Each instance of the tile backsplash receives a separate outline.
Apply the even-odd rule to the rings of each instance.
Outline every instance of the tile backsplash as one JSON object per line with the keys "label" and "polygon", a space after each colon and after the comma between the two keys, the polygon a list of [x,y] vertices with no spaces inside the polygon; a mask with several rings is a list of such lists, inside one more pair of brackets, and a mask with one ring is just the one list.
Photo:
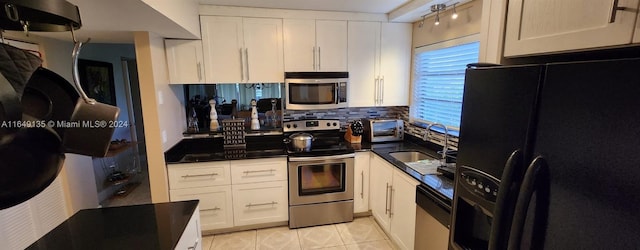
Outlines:
{"label": "tile backsplash", "polygon": [[358,107],[321,110],[284,110],[283,120],[288,121],[308,119],[339,119],[341,123],[342,128],[346,129],[349,124],[353,121],[365,118],[377,118],[398,119],[402,117],[402,113],[408,113],[408,107],[404,106],[396,106],[392,107]]}

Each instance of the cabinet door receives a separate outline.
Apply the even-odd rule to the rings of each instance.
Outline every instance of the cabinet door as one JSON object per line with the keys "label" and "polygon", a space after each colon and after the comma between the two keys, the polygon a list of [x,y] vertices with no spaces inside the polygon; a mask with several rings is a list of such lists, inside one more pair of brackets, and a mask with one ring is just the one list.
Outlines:
{"label": "cabinet door", "polygon": [[209,230],[233,227],[233,211],[231,185],[223,186],[170,190],[170,197],[171,201],[198,200],[200,201],[199,205],[200,221],[202,230]]}
{"label": "cabinet door", "polygon": [[317,71],[323,71],[327,72],[336,71],[347,71],[347,21],[328,21],[318,20],[316,24],[317,66],[318,64]]}
{"label": "cabinet door", "polygon": [[377,55],[380,45],[380,22],[360,22],[350,21],[348,24],[348,57],[349,79],[348,101],[350,107],[368,107],[375,106],[376,97],[378,93],[377,88],[378,83],[377,78],[377,70],[379,58]]}
{"label": "cabinet door", "polygon": [[357,152],[355,157],[354,178],[354,213],[368,212],[369,208],[369,178],[370,152]]}
{"label": "cabinet door", "polygon": [[242,82],[244,77],[243,72],[244,68],[243,49],[244,34],[243,31],[242,18],[235,17],[201,16],[201,23],[205,70],[205,74],[207,77],[207,82],[216,83],[235,83]]}
{"label": "cabinet door", "polygon": [[165,49],[167,60],[169,73],[170,83],[175,84],[191,84],[204,83],[205,81],[203,59],[202,40],[189,40],[167,39],[165,42]]}
{"label": "cabinet door", "polygon": [[[626,10],[613,10],[613,0],[605,1],[592,1],[586,2],[582,0],[511,0],[508,5],[504,51],[505,57],[591,48],[625,44],[629,44],[632,38],[638,4],[638,0],[622,0],[618,1],[618,7],[626,7]],[[611,21],[614,14],[616,20]]]}
{"label": "cabinet door", "polygon": [[382,23],[381,25],[380,72],[379,76],[380,86],[378,90],[382,101],[378,105],[387,106],[409,106],[409,99],[411,56],[412,30],[412,25],[408,23]]}
{"label": "cabinet door", "polygon": [[[384,230],[389,231],[390,227],[390,216],[389,212],[390,202],[390,189],[392,185],[393,167],[384,160],[375,154],[371,154],[370,175],[370,207],[373,215],[376,220]],[[415,204],[415,200],[411,203]]]}
{"label": "cabinet door", "polygon": [[270,83],[277,82],[283,82],[284,78],[283,46],[282,37],[282,19],[248,18],[243,18],[244,26],[245,63],[244,67],[247,72],[245,82],[255,82],[259,83],[264,82]]}
{"label": "cabinet door", "polygon": [[391,217],[390,234],[394,241],[399,245],[401,249],[414,249],[415,239],[416,204],[415,201],[416,187],[419,183],[417,181],[398,169],[394,169],[393,178],[393,185],[391,191],[391,197],[392,201],[391,210]]}
{"label": "cabinet door", "polygon": [[635,29],[633,33],[634,34],[633,41],[631,42],[636,43],[640,43],[640,12],[637,17]]}
{"label": "cabinet door", "polygon": [[288,181],[281,181],[246,184],[233,185],[234,226],[240,226],[264,223],[288,221]]}
{"label": "cabinet door", "polygon": [[182,250],[186,249],[191,250],[202,250],[202,241],[199,215],[199,211],[197,208],[187,225],[174,249],[178,250]]}
{"label": "cabinet door", "polygon": [[284,54],[285,72],[308,72],[316,70],[316,46],[315,42],[316,38],[315,29],[315,20],[308,20],[287,19],[283,20],[284,44]]}

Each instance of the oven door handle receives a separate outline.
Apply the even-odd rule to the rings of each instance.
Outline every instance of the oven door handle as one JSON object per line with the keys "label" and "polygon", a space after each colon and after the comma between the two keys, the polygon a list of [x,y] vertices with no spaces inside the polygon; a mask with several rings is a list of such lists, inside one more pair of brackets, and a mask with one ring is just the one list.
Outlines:
{"label": "oven door handle", "polygon": [[316,161],[329,160],[346,159],[355,157],[355,152],[350,154],[333,155],[327,156],[322,156],[302,157],[289,157],[289,161],[292,162]]}

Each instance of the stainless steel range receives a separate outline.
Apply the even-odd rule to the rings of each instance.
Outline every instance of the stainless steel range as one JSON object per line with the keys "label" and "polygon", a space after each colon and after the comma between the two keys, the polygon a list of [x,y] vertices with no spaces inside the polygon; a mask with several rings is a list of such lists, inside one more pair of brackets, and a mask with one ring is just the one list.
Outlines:
{"label": "stainless steel range", "polygon": [[340,137],[340,120],[304,120],[285,122],[283,130],[286,137],[299,132],[303,132],[313,135],[313,140],[310,149],[301,151],[290,144],[288,149],[289,195],[289,228],[295,228],[352,221],[353,217],[354,179],[354,150]]}

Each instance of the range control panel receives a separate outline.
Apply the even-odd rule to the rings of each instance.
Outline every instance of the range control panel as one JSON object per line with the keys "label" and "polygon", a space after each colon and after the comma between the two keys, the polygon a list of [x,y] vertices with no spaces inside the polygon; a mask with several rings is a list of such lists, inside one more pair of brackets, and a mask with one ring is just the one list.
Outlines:
{"label": "range control panel", "polygon": [[335,119],[320,119],[318,120],[308,120],[290,121],[284,122],[283,131],[286,132],[307,131],[324,130],[340,130],[340,120]]}
{"label": "range control panel", "polygon": [[476,172],[467,170],[461,172],[461,177],[460,184],[466,189],[474,194],[483,198],[488,201],[495,202],[497,198],[499,186],[499,182],[493,178]]}

